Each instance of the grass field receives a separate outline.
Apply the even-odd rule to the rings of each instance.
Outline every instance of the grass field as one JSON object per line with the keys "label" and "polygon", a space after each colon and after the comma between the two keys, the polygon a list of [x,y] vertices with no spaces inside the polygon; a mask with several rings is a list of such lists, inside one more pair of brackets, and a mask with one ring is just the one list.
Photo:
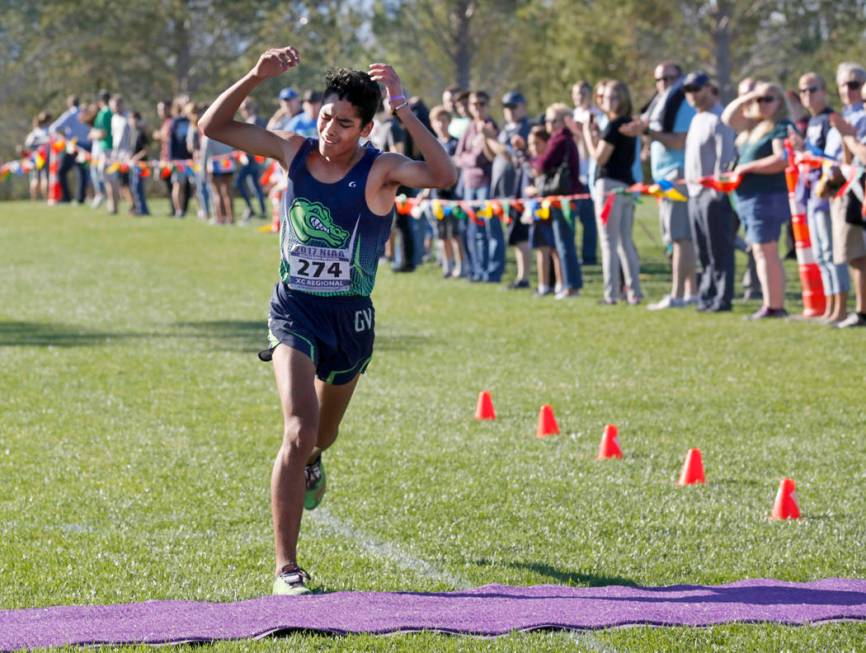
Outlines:
{"label": "grass field", "polygon": [[[589,268],[584,297],[564,303],[441,278],[432,265],[413,275],[395,275],[382,268],[376,290],[377,350],[332,450],[326,454],[330,489],[321,508],[305,517],[300,546],[301,561],[322,590],[448,590],[460,585],[557,583],[570,585],[712,583],[764,577],[800,581],[831,577],[866,577],[864,333],[789,321],[750,323],[741,318],[757,306],[737,302],[735,314],[702,315],[688,311],[648,312],[644,307],[600,306],[600,268]],[[79,208],[6,203],[0,214],[0,609],[165,598],[228,601],[268,593],[273,569],[268,477],[282,430],[271,369],[254,355],[265,344],[267,302],[278,270],[276,239],[249,228],[219,228],[161,217],[137,220]],[[375,637],[331,637],[297,634],[286,639],[216,644],[214,650],[618,650],[864,650],[866,624],[842,623],[811,627],[739,625],[702,629],[629,628],[591,633],[528,633],[487,640],[428,634]],[[668,280],[651,205],[642,204],[637,233],[650,300],[663,294]],[[802,520],[775,524],[767,519],[781,477],[797,480]],[[690,447],[702,448],[708,479],[706,487],[676,488],[675,478]],[[604,423],[618,424],[624,460],[593,461]],[[540,441],[534,434],[540,404],[553,404],[563,435]],[[474,402],[481,389],[491,389],[499,420],[488,424],[473,421]],[[799,309],[797,273],[789,267],[789,309]]]}

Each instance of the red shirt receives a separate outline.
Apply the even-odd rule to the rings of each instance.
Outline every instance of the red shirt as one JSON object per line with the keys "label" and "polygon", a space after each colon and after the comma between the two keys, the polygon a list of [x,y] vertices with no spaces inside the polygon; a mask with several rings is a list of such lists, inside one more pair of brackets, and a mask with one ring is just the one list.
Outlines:
{"label": "red shirt", "polygon": [[580,180],[579,153],[572,134],[567,127],[563,127],[553,132],[544,152],[539,156],[532,160],[532,165],[537,173],[553,173],[567,158],[572,185],[571,193],[580,193],[585,191]]}

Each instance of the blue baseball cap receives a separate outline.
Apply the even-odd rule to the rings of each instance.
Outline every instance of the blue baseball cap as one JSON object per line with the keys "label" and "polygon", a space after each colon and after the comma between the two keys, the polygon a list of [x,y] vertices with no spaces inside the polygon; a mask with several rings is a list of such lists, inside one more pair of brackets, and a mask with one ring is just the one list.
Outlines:
{"label": "blue baseball cap", "polygon": [[526,103],[523,95],[518,91],[511,91],[503,95],[501,102],[504,106],[508,107]]}
{"label": "blue baseball cap", "polygon": [[710,78],[705,72],[698,70],[690,73],[686,76],[683,82],[683,87],[686,92],[691,92],[699,90],[710,83]]}
{"label": "blue baseball cap", "polygon": [[279,99],[282,100],[287,101],[298,98],[298,93],[291,87],[284,87],[279,93]]}

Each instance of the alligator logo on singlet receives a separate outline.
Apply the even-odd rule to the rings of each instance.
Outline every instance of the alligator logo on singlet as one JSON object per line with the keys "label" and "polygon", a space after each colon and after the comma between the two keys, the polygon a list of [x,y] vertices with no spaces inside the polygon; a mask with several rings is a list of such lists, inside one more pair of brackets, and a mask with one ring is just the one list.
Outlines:
{"label": "alligator logo on singlet", "polygon": [[313,202],[300,198],[295,198],[289,210],[289,216],[294,231],[300,241],[306,243],[313,239],[321,241],[334,248],[344,246],[350,234],[345,229],[334,223],[328,208],[318,202]]}

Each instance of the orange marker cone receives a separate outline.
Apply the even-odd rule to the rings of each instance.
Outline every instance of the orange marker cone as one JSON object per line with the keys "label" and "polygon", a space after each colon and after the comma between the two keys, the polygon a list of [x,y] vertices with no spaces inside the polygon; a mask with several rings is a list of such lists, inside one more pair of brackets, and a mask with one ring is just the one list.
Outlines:
{"label": "orange marker cone", "polygon": [[540,408],[538,421],[537,436],[539,438],[543,438],[548,436],[557,435],[560,433],[559,428],[554,415],[553,409],[550,405],[546,404]]}
{"label": "orange marker cone", "polygon": [[616,425],[611,424],[607,424],[604,429],[596,460],[615,458],[622,459],[622,452],[618,440],[618,429]]}
{"label": "orange marker cone", "polygon": [[490,392],[488,391],[482,391],[479,395],[476,408],[475,417],[478,420],[496,420],[495,412]]}
{"label": "orange marker cone", "polygon": [[771,515],[772,520],[798,519],[800,516],[800,510],[796,501],[795,492],[796,486],[793,480],[785,478],[780,483],[779,488]]}
{"label": "orange marker cone", "polygon": [[699,449],[690,449],[685,460],[678,482],[678,486],[683,486],[698,483],[705,483],[705,478],[701,452]]}

